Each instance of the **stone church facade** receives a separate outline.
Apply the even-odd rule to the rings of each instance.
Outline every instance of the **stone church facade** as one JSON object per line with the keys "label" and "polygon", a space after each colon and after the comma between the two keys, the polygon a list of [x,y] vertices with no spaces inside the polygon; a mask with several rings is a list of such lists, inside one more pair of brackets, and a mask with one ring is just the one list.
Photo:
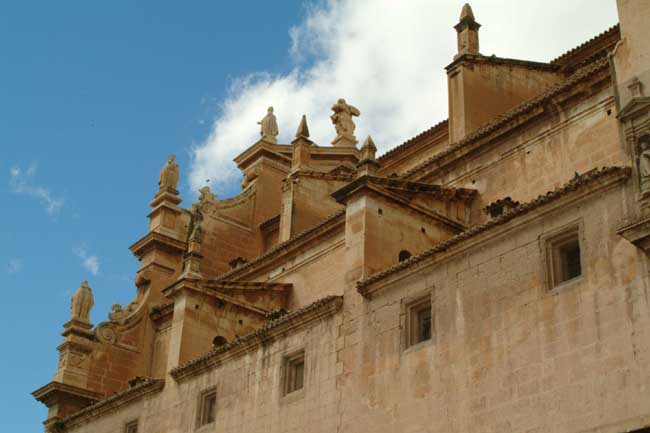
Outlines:
{"label": "stone church facade", "polygon": [[342,99],[332,106],[336,139],[329,146],[312,142],[304,116],[291,143],[277,143],[277,124],[271,107],[261,123],[261,138],[235,159],[244,176],[240,195],[222,200],[203,187],[199,201],[185,209],[176,189],[180,170],[172,156],[160,173],[159,190],[151,203],[149,231],[130,248],[142,265],[135,278],[135,299],[127,306],[115,305],[104,323],[91,325],[92,289],[85,281],[73,297],[70,322],[65,323],[57,370],[52,381],[32,393],[49,408],[44,428],[50,432],[91,433],[280,432],[500,432],[650,432],[650,163],[650,1],[618,0],[619,24],[548,63],[480,55],[478,22],[469,6],[464,7],[457,25],[458,52],[447,68],[450,117],[377,158],[373,139],[356,140],[353,121],[362,112]]}

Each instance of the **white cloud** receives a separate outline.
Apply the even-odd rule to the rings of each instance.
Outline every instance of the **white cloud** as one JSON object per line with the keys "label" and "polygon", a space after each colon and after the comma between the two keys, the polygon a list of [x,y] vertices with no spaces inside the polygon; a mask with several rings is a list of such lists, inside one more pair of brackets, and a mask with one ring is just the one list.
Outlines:
{"label": "white cloud", "polygon": [[[341,96],[363,112],[357,120],[357,137],[360,141],[371,134],[381,153],[447,117],[446,76],[443,68],[452,60],[456,47],[456,35],[452,26],[457,23],[463,1],[423,0],[330,0],[310,5],[304,22],[289,31],[292,43],[288,50],[295,62],[295,68],[283,76],[257,72],[233,81],[207,140],[193,150],[193,162],[188,183],[196,190],[209,178],[218,191],[232,184],[240,174],[231,160],[260,137],[256,123],[265,114],[267,105],[274,106],[280,129],[280,142],[290,143],[303,113],[307,115],[312,138],[320,145],[329,145],[335,134],[329,118],[331,105]],[[615,0],[482,0],[473,4],[476,17],[481,24],[481,46],[483,54],[547,61],[617,22]]]}
{"label": "white cloud", "polygon": [[7,266],[7,271],[9,274],[13,274],[17,273],[21,271],[23,266],[21,260],[14,258],[9,260],[9,262]]}
{"label": "white cloud", "polygon": [[95,255],[90,255],[85,247],[81,246],[73,249],[73,251],[81,261],[81,265],[85,270],[89,272],[93,275],[97,275],[100,269],[100,265],[99,258]]}
{"label": "white cloud", "polygon": [[55,215],[60,211],[64,203],[63,198],[58,198],[53,196],[49,189],[34,183],[34,178],[37,170],[37,166],[34,162],[24,171],[18,167],[14,167],[10,169],[10,179],[9,184],[11,189],[14,193],[26,195],[38,199],[44,207],[48,214]]}

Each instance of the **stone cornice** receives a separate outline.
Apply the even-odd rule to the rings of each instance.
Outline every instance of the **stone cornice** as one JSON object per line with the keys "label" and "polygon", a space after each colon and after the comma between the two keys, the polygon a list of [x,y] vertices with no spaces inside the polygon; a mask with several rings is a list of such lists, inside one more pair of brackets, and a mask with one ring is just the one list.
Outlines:
{"label": "stone cornice", "polygon": [[159,392],[163,389],[165,382],[163,379],[147,379],[135,386],[85,408],[63,419],[62,423],[64,428],[70,428],[100,417],[111,411],[116,410],[142,398],[148,395]]}
{"label": "stone cornice", "polygon": [[50,402],[56,399],[59,395],[72,396],[79,399],[86,400],[92,403],[101,399],[103,395],[98,393],[71,385],[53,381],[42,387],[32,392],[35,399],[47,405]]}
{"label": "stone cornice", "polygon": [[598,76],[602,80],[609,78],[609,62],[607,58],[601,58],[579,70],[566,80],[535,97],[519,105],[499,116],[495,120],[488,122],[461,140],[453,144],[447,149],[438,153],[421,163],[405,172],[401,177],[405,179],[421,179],[453,164],[457,161],[462,161],[470,152],[495,142],[497,138],[516,128],[521,126],[534,119],[545,114],[545,105],[552,101],[559,103],[566,99],[571,99],[581,92],[586,91],[587,87],[581,84]]}
{"label": "stone cornice", "polygon": [[322,172],[311,170],[299,170],[301,171],[296,171],[290,174],[285,182],[288,182],[295,178],[304,177],[319,179],[328,180],[333,180],[337,181],[348,182],[354,179],[354,175],[340,174],[335,174],[328,172]]}
{"label": "stone cornice", "polygon": [[487,63],[497,65],[502,65],[512,67],[518,67],[556,73],[561,69],[561,66],[556,64],[515,59],[496,57],[498,56],[485,56],[480,54],[464,53],[454,59],[454,61],[446,67],[446,71],[450,71],[459,65],[464,63],[473,64]]}
{"label": "stone cornice", "polygon": [[219,276],[218,280],[228,280],[237,279],[244,275],[262,267],[289,254],[319,236],[331,231],[345,223],[345,209],[342,209],[314,226],[303,231],[290,239],[279,244],[267,252],[248,262]]}
{"label": "stone cornice", "polygon": [[279,299],[286,300],[287,295],[293,286],[293,284],[260,282],[248,282],[226,281],[215,279],[207,280],[199,278],[187,277],[181,277],[178,281],[163,290],[163,294],[170,298],[174,298],[185,290],[189,290],[216,299],[235,305],[260,315],[265,316],[270,313],[269,309],[261,307],[247,300],[245,296],[233,296],[231,292],[239,292],[243,293],[247,292],[260,291],[266,292]]}
{"label": "stone cornice", "polygon": [[650,97],[637,97],[630,100],[621,110],[616,117],[622,121],[626,121],[639,115],[645,115],[650,109]]}
{"label": "stone cornice", "polygon": [[621,236],[639,248],[647,252],[650,251],[650,218],[646,217],[618,229],[617,234]]}
{"label": "stone cornice", "polygon": [[129,248],[136,257],[140,257],[148,251],[156,247],[177,253],[182,253],[186,251],[187,247],[187,243],[157,232],[150,232],[135,243]]}
{"label": "stone cornice", "polygon": [[476,194],[476,190],[463,188],[449,188],[434,184],[408,181],[400,178],[392,178],[364,175],[339,189],[332,194],[336,201],[340,203],[344,203],[350,195],[361,189],[374,185],[387,188],[396,191],[401,191],[405,193],[423,193],[433,195],[443,200],[450,200],[469,201],[474,198]]}
{"label": "stone cornice", "polygon": [[291,145],[270,143],[260,139],[259,141],[247,149],[235,158],[234,161],[240,169],[244,170],[259,158],[265,156],[282,163],[288,167],[291,165],[291,157],[292,147]]}
{"label": "stone cornice", "polygon": [[286,292],[291,290],[294,284],[286,283],[268,282],[246,281],[233,281],[218,279],[206,279],[201,282],[205,287],[212,289],[234,290],[249,291],[259,290],[268,291]]}
{"label": "stone cornice", "polygon": [[548,205],[566,196],[580,193],[584,196],[592,195],[596,191],[600,191],[605,187],[616,183],[625,181],[631,175],[631,169],[627,167],[607,167],[600,169],[596,169],[574,178],[562,187],[547,193],[530,202],[522,204],[509,212],[486,223],[472,228],[436,245],[432,248],[407,260],[357,282],[357,290],[362,296],[369,298],[375,292],[408,270],[432,261],[438,258],[438,255],[446,253],[453,247],[467,243],[479,236],[524,215]]}
{"label": "stone cornice", "polygon": [[258,226],[261,231],[265,231],[270,229],[277,228],[279,224],[280,220],[280,216],[279,214],[275,216],[274,216],[259,224],[259,226]]}
{"label": "stone cornice", "polygon": [[166,321],[170,320],[173,316],[174,302],[168,302],[168,303],[151,306],[149,313],[151,319],[155,322],[159,324]]}
{"label": "stone cornice", "polygon": [[340,310],[343,304],[343,296],[329,296],[298,310],[286,314],[277,319],[270,322],[252,333],[219,347],[215,348],[203,355],[171,370],[170,374],[178,383],[186,379],[200,374],[228,360],[242,355],[249,351],[256,349],[265,343],[288,333],[302,329],[314,322],[333,315]]}

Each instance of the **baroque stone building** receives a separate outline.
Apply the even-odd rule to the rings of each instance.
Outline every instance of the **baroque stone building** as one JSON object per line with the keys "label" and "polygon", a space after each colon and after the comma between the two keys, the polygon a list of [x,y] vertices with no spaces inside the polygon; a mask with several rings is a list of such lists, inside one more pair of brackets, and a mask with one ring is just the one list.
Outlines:
{"label": "baroque stone building", "polygon": [[464,7],[458,25],[458,52],[447,68],[450,117],[377,158],[370,136],[360,145],[354,134],[354,118],[362,113],[342,99],[332,106],[336,137],[331,146],[313,143],[304,116],[291,143],[277,143],[277,124],[271,107],[260,122],[262,138],[235,159],[244,176],[241,194],[221,201],[206,186],[198,202],[184,209],[176,189],[179,171],[172,156],[163,168],[149,218],[149,231],[130,248],[142,265],[135,278],[135,299],[125,308],[115,304],[106,321],[94,326],[88,322],[93,292],[85,281],[72,299],[71,320],[65,324],[57,371],[52,381],[32,394],[49,408],[45,428],[52,432],[134,433],[229,432],[608,432],[649,431],[650,419],[650,165],[650,1],[618,0],[619,24],[546,64],[480,54],[479,26],[469,5]]}

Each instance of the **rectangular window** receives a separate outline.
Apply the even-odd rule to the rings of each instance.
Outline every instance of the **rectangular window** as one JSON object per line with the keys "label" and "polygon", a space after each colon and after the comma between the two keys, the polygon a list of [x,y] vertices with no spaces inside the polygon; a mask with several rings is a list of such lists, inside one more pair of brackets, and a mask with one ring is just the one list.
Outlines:
{"label": "rectangular window", "polygon": [[125,427],[124,432],[127,433],[137,433],[138,431],[138,423],[137,419],[126,424]]}
{"label": "rectangular window", "polygon": [[303,389],[304,385],[305,364],[304,351],[286,358],[285,363],[285,395]]}
{"label": "rectangular window", "polygon": [[422,342],[427,341],[432,339],[433,319],[432,312],[431,297],[427,295],[426,297],[411,303],[407,306],[407,338],[408,346],[412,346]]}
{"label": "rectangular window", "polygon": [[559,235],[550,238],[546,240],[546,248],[548,272],[549,281],[552,288],[561,284],[582,276],[581,251],[578,227],[574,227]]}
{"label": "rectangular window", "polygon": [[217,399],[216,394],[216,390],[212,389],[203,393],[200,400],[199,404],[198,421],[198,426],[200,427],[214,422],[216,418],[216,405]]}

